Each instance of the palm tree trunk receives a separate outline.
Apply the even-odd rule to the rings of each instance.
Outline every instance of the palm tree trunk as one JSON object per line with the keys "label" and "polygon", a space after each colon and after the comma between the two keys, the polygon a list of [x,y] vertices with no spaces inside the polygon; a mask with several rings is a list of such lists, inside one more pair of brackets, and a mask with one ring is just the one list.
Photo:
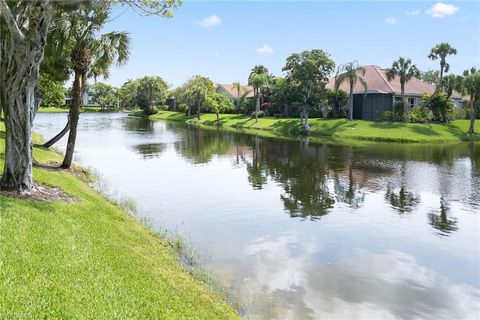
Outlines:
{"label": "palm tree trunk", "polygon": [[68,118],[66,126],[55,136],[51,139],[42,145],[45,148],[49,148],[61,139],[70,129],[70,119]]}
{"label": "palm tree trunk", "polygon": [[75,75],[72,91],[72,102],[69,113],[70,125],[70,130],[64,160],[60,168],[70,168],[72,164],[73,160],[73,155],[75,147],[77,131],[77,127],[79,119],[80,111],[81,97],[82,89],[84,85],[85,74],[82,74],[80,71],[76,70]]}
{"label": "palm tree trunk", "polygon": [[475,120],[477,111],[476,104],[472,95],[470,98],[470,119],[469,134],[474,134],[475,132]]}
{"label": "palm tree trunk", "polygon": [[401,99],[403,106],[403,110],[404,120],[407,118],[405,117],[408,112],[407,102],[406,101],[405,96],[405,92],[404,83],[401,83]]}
{"label": "palm tree trunk", "polygon": [[353,81],[350,81],[350,85],[349,100],[349,106],[350,120],[353,120]]}

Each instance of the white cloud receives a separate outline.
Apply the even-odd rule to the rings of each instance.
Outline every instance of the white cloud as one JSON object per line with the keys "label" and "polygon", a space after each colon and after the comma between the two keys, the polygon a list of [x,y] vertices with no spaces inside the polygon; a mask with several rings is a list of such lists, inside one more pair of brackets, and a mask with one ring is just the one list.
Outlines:
{"label": "white cloud", "polygon": [[260,48],[256,49],[256,52],[261,55],[264,55],[273,53],[275,51],[267,44],[263,44]]}
{"label": "white cloud", "polygon": [[416,9],[418,10],[408,11],[407,10],[406,15],[409,16],[416,16],[420,14],[421,12],[421,10],[420,9]]}
{"label": "white cloud", "polygon": [[390,17],[386,19],[385,18],[385,23],[389,25],[395,25],[397,23],[397,19],[394,17]]}
{"label": "white cloud", "polygon": [[202,20],[201,20],[199,24],[203,27],[210,27],[221,24],[222,22],[221,18],[219,16],[215,15],[211,15],[211,16],[206,17]]}
{"label": "white cloud", "polygon": [[446,16],[455,14],[459,9],[459,8],[452,4],[446,4],[441,2],[437,2],[439,3],[434,4],[430,9],[426,11],[426,13],[433,17],[438,18],[442,18]]}

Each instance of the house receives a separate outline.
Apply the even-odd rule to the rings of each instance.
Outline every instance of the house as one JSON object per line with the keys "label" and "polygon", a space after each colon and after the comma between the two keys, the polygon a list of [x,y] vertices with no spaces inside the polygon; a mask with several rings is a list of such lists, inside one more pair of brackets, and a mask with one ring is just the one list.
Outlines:
{"label": "house", "polygon": [[[92,87],[88,86],[87,86],[86,90],[84,90],[81,97],[81,101],[80,105],[83,106],[99,106],[99,104],[95,103],[93,100],[93,95],[94,91]],[[72,102],[72,97],[69,93],[65,98],[65,104],[66,106],[70,106]]]}
{"label": "house", "polygon": [[[365,70],[365,75],[358,74],[364,78],[368,86],[367,95],[365,95],[365,89],[359,81],[355,84],[353,92],[354,96],[353,101],[353,119],[378,120],[383,112],[392,110],[394,103],[401,100],[401,87],[399,77],[394,77],[396,78],[388,82],[386,70],[374,65],[364,66]],[[431,94],[435,91],[435,86],[415,78],[413,78],[405,84],[405,96],[408,104],[412,107],[422,102],[422,98],[425,92]],[[463,106],[463,101],[462,97],[459,93],[454,92],[451,97],[456,108]],[[335,77],[331,77],[326,87],[333,90],[335,86]],[[340,89],[349,93],[349,82],[344,82],[340,85]]]}
{"label": "house", "polygon": [[248,85],[241,85],[240,91],[240,95],[238,92],[231,84],[216,84],[216,92],[219,93],[223,93],[227,95],[232,102],[236,102],[238,99],[244,95],[248,98],[253,98],[254,94],[253,93],[253,87]]}

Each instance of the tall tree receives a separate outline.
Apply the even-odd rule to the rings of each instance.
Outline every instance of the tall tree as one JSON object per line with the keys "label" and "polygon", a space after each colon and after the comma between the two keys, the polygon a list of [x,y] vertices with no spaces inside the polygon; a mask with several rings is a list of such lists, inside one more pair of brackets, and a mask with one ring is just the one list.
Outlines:
{"label": "tall tree", "polygon": [[117,106],[117,99],[116,88],[108,84],[100,82],[92,84],[92,98],[95,103],[99,105],[102,111],[105,111],[107,107]]}
{"label": "tall tree", "polygon": [[85,87],[87,76],[91,75],[97,77],[101,76],[108,77],[110,66],[114,63],[123,63],[128,59],[130,40],[128,34],[124,32],[110,32],[99,36],[98,33],[109,17],[111,6],[109,2],[89,2],[83,4],[81,8],[66,22],[66,27],[69,31],[68,36],[73,38],[72,47],[70,55],[74,78],[72,89],[72,102],[69,114],[70,128],[64,160],[61,166],[63,168],[70,168],[72,163],[76,140],[78,122],[80,113],[81,97]]}
{"label": "tall tree", "polygon": [[305,133],[309,132],[308,115],[310,108],[318,105],[326,93],[325,87],[328,81],[329,75],[334,71],[335,63],[325,51],[316,49],[309,51],[304,51],[300,53],[294,53],[287,58],[286,65],[282,70],[287,73],[286,79],[290,84],[301,92],[302,100],[301,124]]}
{"label": "tall tree", "polygon": [[441,91],[443,86],[443,79],[444,73],[448,73],[450,66],[446,61],[447,56],[452,55],[457,55],[457,50],[447,43],[440,43],[436,45],[436,46],[432,48],[428,56],[428,58],[434,61],[440,60],[439,80],[438,81],[436,91]]}
{"label": "tall tree", "polygon": [[469,70],[465,70],[463,75],[462,88],[463,93],[469,96],[470,114],[470,119],[469,134],[475,134],[475,121],[477,113],[477,106],[480,102],[480,70],[476,70],[474,67]]}
{"label": "tall tree", "polygon": [[32,125],[38,106],[35,102],[35,89],[39,74],[39,69],[43,58],[47,35],[53,14],[53,6],[52,1],[44,0],[20,1],[12,1],[0,0],[0,107],[4,112],[6,134],[5,157],[2,179],[0,185],[2,189],[11,190],[23,193],[30,193],[33,187],[32,164]]}
{"label": "tall tree", "polygon": [[364,88],[365,94],[367,93],[368,89],[367,83],[363,77],[365,74],[365,68],[359,65],[358,61],[352,61],[340,66],[337,71],[337,74],[335,82],[335,87],[337,91],[343,82],[347,82],[349,85],[349,98],[348,102],[349,108],[349,114],[350,120],[353,120],[353,90],[358,80]]}
{"label": "tall tree", "polygon": [[409,81],[414,77],[420,77],[420,72],[416,66],[416,65],[412,63],[410,59],[406,59],[402,57],[399,57],[398,60],[394,61],[391,68],[387,69],[387,79],[390,81],[398,77],[399,77],[401,89],[401,98],[403,106],[403,113],[407,114],[408,110],[408,106],[405,97],[405,84]]}
{"label": "tall tree", "polygon": [[137,103],[139,107],[143,110],[146,115],[151,115],[155,113],[154,106],[157,104],[164,104],[165,100],[167,96],[168,85],[161,77],[155,76],[145,76],[145,77],[138,79],[138,84],[136,98]]}
{"label": "tall tree", "polygon": [[252,71],[252,72],[249,77],[249,84],[253,87],[255,104],[255,121],[257,124],[258,120],[258,114],[260,110],[262,88],[266,86],[268,82],[268,73],[263,72],[261,73],[256,73]]}
{"label": "tall tree", "polygon": [[201,110],[206,99],[209,93],[215,92],[215,89],[213,83],[210,79],[200,76],[196,76],[191,79],[187,82],[185,94],[187,99],[189,108],[188,115],[190,117],[192,106],[196,109],[197,118],[200,120],[200,116]]}
{"label": "tall tree", "polygon": [[239,113],[240,105],[240,98],[241,88],[242,88],[240,83],[238,82],[233,82],[232,85],[233,90],[236,90],[237,94],[236,103],[236,111],[237,115]]}

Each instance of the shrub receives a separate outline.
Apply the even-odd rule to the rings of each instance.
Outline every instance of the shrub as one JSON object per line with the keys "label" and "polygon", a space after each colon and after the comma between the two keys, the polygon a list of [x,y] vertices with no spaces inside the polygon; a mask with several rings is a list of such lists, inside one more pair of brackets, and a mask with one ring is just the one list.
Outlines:
{"label": "shrub", "polygon": [[188,105],[185,103],[181,103],[178,105],[176,105],[176,111],[180,112],[184,112],[188,109]]}
{"label": "shrub", "polygon": [[[265,112],[263,111],[259,111],[258,114],[258,118],[261,118],[265,116]],[[253,118],[251,119],[256,118],[256,113],[255,111],[251,113],[251,118]]]}
{"label": "shrub", "polygon": [[418,105],[413,107],[411,111],[406,115],[406,119],[411,122],[418,123],[426,123],[432,120],[433,116],[433,115],[429,108],[426,107],[421,105]]}
{"label": "shrub", "polygon": [[403,101],[397,101],[393,106],[393,120],[391,121],[404,121],[405,117],[404,118],[405,102]]}
{"label": "shrub", "polygon": [[451,111],[447,113],[447,118],[450,120],[459,120],[466,119],[467,117],[467,111],[465,108],[459,107],[453,107]]}
{"label": "shrub", "polygon": [[[426,106],[428,108],[432,111],[433,115],[433,120],[438,121],[447,121],[447,113],[451,111],[453,107],[453,103],[451,99],[447,99],[446,95],[440,91],[431,98]],[[430,97],[430,95],[426,93],[423,97],[423,100],[427,102]]]}
{"label": "shrub", "polygon": [[341,90],[337,90],[327,89],[327,103],[329,107],[327,114],[329,118],[342,118],[347,116],[347,113],[343,107],[347,104],[348,100],[348,95],[345,91]]}

